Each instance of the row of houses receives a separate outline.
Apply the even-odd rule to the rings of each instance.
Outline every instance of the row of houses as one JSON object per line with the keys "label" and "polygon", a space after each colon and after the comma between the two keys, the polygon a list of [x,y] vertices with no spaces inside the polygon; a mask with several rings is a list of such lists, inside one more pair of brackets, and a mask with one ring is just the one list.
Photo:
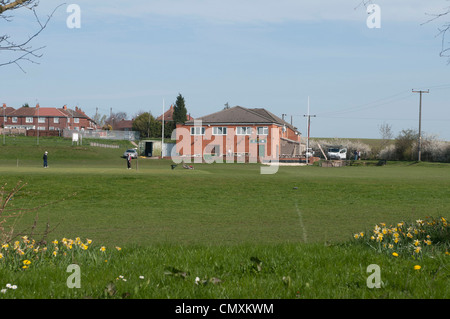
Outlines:
{"label": "row of houses", "polygon": [[71,109],[65,105],[61,108],[49,107],[41,108],[38,103],[35,107],[23,107],[16,109],[7,106],[4,103],[0,114],[0,127],[7,129],[38,130],[41,131],[62,131],[65,129],[81,131],[86,130],[93,130],[97,129],[97,124],[79,108]]}

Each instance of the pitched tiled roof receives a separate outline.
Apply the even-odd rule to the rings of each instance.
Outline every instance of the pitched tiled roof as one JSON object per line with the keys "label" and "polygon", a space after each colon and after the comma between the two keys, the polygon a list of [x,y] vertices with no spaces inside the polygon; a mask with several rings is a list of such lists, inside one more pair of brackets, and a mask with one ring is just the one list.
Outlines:
{"label": "pitched tiled roof", "polygon": [[26,117],[72,117],[85,118],[90,119],[82,110],[77,107],[73,110],[66,107],[61,108],[47,107],[21,107],[20,109],[14,110],[9,113],[9,116]]}
{"label": "pitched tiled roof", "polygon": [[1,109],[0,107],[0,116],[6,115],[4,116],[9,116],[10,113],[14,111],[15,111],[15,109],[11,107],[6,106],[6,105],[5,103]]}
{"label": "pitched tiled roof", "polygon": [[[164,121],[173,121],[173,116],[174,108],[172,104],[169,109],[165,112],[164,113]],[[187,121],[193,120],[195,118],[193,118],[188,114],[186,115]],[[162,121],[163,116],[161,114],[157,119],[158,121]]]}
{"label": "pitched tiled roof", "polygon": [[[285,125],[289,127],[294,130],[297,130],[292,125],[270,112],[262,108],[245,108],[240,106],[236,106],[231,108],[222,110],[218,112],[198,118],[197,120],[201,120],[205,124],[272,124]],[[189,121],[185,123],[188,125],[193,125],[195,121]]]}

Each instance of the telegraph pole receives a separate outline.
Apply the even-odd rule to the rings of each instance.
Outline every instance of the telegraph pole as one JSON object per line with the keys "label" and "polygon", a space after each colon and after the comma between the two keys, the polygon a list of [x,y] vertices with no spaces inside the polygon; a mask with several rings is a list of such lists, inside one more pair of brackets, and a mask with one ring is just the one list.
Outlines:
{"label": "telegraph pole", "polygon": [[309,164],[309,160],[308,151],[309,147],[310,129],[310,118],[312,117],[316,117],[316,115],[310,115],[310,109],[309,96],[308,98],[308,114],[303,116],[306,117],[307,117],[307,146],[305,156],[306,154],[306,163]]}
{"label": "telegraph pole", "polygon": [[422,94],[425,93],[429,93],[429,90],[424,91],[420,90],[417,91],[413,90],[411,91],[414,93],[418,93],[420,94],[419,113],[419,126],[418,145],[418,161],[421,161],[421,139],[422,141],[421,134],[421,119],[422,101]]}

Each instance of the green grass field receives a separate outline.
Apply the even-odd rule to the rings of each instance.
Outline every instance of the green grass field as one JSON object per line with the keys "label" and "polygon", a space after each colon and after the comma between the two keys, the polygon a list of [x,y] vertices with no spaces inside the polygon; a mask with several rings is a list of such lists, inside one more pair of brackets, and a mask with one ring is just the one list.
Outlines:
{"label": "green grass field", "polygon": [[[179,166],[172,170],[170,160],[134,159],[132,170],[127,170],[125,160],[120,157],[129,145],[122,142],[119,149],[102,149],[89,146],[86,140],[82,146],[74,146],[67,140],[42,138],[37,146],[36,139],[7,139],[6,145],[0,147],[0,183],[10,190],[19,180],[28,184],[9,203],[10,209],[23,210],[48,204],[38,210],[38,229],[42,232],[47,222],[54,228],[47,240],[78,237],[91,239],[99,245],[124,247],[120,253],[131,252],[126,266],[114,256],[115,266],[99,279],[97,266],[86,278],[91,284],[82,291],[59,289],[59,298],[105,297],[103,288],[122,271],[132,272],[134,277],[144,272],[151,283],[144,288],[137,278],[134,298],[340,298],[406,297],[449,298],[449,256],[424,262],[429,273],[422,275],[422,280],[434,276],[441,281],[422,283],[416,275],[402,274],[411,280],[401,289],[397,270],[390,276],[391,290],[375,291],[365,288],[366,264],[377,261],[392,271],[398,267],[408,272],[417,261],[405,259],[394,265],[389,256],[373,256],[373,252],[356,247],[343,248],[356,232],[365,231],[382,222],[389,224],[414,221],[429,216],[449,216],[450,165],[435,163],[389,163],[385,166],[354,166],[337,168],[307,167],[280,167],[275,175],[260,175],[260,164],[194,164],[195,170],[186,170]],[[219,276],[224,283],[200,290],[193,281],[196,276]],[[190,271],[189,281],[164,275],[164,265]],[[14,230],[19,231],[34,224],[36,213],[31,212],[21,218]],[[255,255],[264,261],[264,267],[255,276],[254,265],[249,259]],[[49,169],[42,168],[42,153],[49,150]],[[49,292],[41,292],[35,287],[35,295],[21,295],[49,299]],[[41,268],[35,270],[37,276],[51,276],[51,269]],[[23,271],[16,275],[29,287],[37,284],[26,280]],[[138,257],[141,248],[149,259]],[[133,259],[137,269],[127,269]],[[337,283],[340,272],[345,279],[341,284]],[[68,277],[63,268],[58,276]],[[117,282],[117,289],[126,284]],[[427,290],[425,285],[434,286]]]}

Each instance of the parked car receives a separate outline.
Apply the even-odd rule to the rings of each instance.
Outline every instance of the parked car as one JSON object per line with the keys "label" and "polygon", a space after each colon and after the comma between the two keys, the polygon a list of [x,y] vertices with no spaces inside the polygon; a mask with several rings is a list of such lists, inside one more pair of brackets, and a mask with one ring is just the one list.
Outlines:
{"label": "parked car", "polygon": [[129,149],[125,151],[123,155],[124,158],[127,158],[128,154],[131,154],[132,159],[133,158],[137,158],[138,156],[137,150],[135,149]]}
{"label": "parked car", "polygon": [[345,148],[329,148],[327,154],[329,159],[334,160],[332,159],[339,160],[346,160],[347,156],[347,149]]}

